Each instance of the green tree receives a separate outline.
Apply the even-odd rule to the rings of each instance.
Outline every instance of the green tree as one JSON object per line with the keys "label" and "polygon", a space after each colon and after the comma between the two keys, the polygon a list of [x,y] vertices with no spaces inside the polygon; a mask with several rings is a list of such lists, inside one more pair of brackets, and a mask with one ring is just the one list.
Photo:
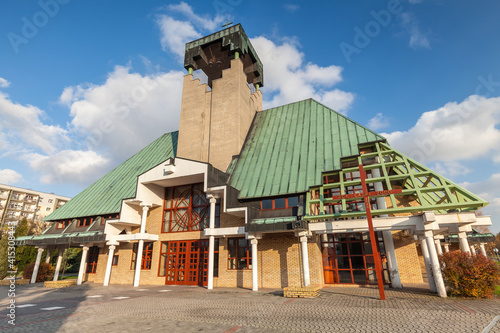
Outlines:
{"label": "green tree", "polygon": [[29,233],[30,229],[30,225],[27,219],[25,218],[24,218],[20,221],[19,221],[17,226],[16,227],[14,236],[17,238],[18,237],[23,236],[27,236]]}
{"label": "green tree", "polygon": [[[19,246],[16,250],[16,263],[18,271],[22,272],[27,265],[33,262],[35,262],[37,254],[37,249],[32,246]],[[16,228],[15,237],[27,236],[30,235],[31,226],[27,219],[23,218],[18,224]]]}
{"label": "green tree", "polygon": [[8,234],[5,229],[0,231],[1,235],[0,244],[0,280],[2,280],[7,276],[7,272],[9,269],[8,264],[9,266],[7,253],[8,245]]}

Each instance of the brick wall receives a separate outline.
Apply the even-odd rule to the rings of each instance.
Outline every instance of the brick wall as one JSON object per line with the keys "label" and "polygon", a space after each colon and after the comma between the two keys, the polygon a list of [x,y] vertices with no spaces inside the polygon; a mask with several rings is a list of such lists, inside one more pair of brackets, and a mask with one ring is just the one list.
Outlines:
{"label": "brick wall", "polygon": [[245,224],[244,218],[221,212],[220,215],[220,226],[221,228],[232,227],[237,227],[244,226]]}
{"label": "brick wall", "polygon": [[423,279],[422,275],[420,262],[415,242],[412,235],[404,235],[404,231],[394,231],[392,232],[396,256],[398,263],[400,278],[403,285],[406,283],[423,283]]}
{"label": "brick wall", "polygon": [[[279,233],[275,234],[265,234],[262,239],[258,241],[258,276],[259,288],[282,288],[290,286],[301,286],[303,282],[302,262],[300,244],[298,238],[292,233]],[[228,259],[227,238],[220,239],[219,263],[219,277],[214,280],[214,286],[221,287],[241,287],[250,288],[252,285],[252,277],[251,270],[228,270]],[[316,238],[313,237],[308,243],[308,247],[310,274],[311,284],[318,285],[323,284],[323,277],[320,250]]]}

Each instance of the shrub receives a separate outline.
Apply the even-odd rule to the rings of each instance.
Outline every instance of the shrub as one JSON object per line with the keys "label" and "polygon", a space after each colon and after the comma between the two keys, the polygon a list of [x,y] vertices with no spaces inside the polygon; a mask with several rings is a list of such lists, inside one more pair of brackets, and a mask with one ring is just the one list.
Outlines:
{"label": "shrub", "polygon": [[480,298],[487,298],[492,296],[499,281],[500,275],[500,270],[497,264],[492,260],[480,254],[476,255],[472,255],[466,252],[456,251],[445,253],[440,257],[441,268],[445,284],[449,287],[451,296],[458,296]]}
{"label": "shrub", "polygon": [[[49,278],[53,275],[54,271],[54,269],[52,265],[44,262],[40,264],[36,280],[36,282],[41,282],[49,280]],[[36,263],[30,263],[24,268],[23,273],[23,278],[26,279],[31,279],[35,264]]]}

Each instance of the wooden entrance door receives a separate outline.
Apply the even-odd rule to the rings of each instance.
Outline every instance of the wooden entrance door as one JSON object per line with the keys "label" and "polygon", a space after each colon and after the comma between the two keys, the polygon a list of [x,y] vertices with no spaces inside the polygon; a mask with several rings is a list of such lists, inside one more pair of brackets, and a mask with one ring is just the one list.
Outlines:
{"label": "wooden entrance door", "polygon": [[207,269],[208,247],[208,241],[204,240],[185,240],[183,241],[169,241],[167,246],[166,281],[166,285],[206,285],[207,281]]}

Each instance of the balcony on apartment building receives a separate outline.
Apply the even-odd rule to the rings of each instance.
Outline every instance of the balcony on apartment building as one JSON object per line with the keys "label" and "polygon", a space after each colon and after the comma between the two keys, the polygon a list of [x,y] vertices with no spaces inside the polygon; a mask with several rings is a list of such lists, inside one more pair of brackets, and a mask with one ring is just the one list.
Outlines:
{"label": "balcony on apartment building", "polygon": [[20,201],[22,201],[24,199],[24,195],[17,193],[15,193],[11,195],[11,200]]}
{"label": "balcony on apartment building", "polygon": [[20,215],[19,213],[12,214],[14,213],[7,213],[6,215],[6,219],[17,219],[21,216]]}
{"label": "balcony on apartment building", "polygon": [[32,206],[27,206],[25,205],[22,209],[22,211],[30,212],[34,212],[36,211],[36,207]]}
{"label": "balcony on apartment building", "polygon": [[34,213],[21,213],[20,216],[20,218],[25,218],[29,220],[33,219]]}
{"label": "balcony on apartment building", "polygon": [[37,197],[26,195],[23,200],[23,201],[31,203],[37,203],[38,201],[38,197]]}

